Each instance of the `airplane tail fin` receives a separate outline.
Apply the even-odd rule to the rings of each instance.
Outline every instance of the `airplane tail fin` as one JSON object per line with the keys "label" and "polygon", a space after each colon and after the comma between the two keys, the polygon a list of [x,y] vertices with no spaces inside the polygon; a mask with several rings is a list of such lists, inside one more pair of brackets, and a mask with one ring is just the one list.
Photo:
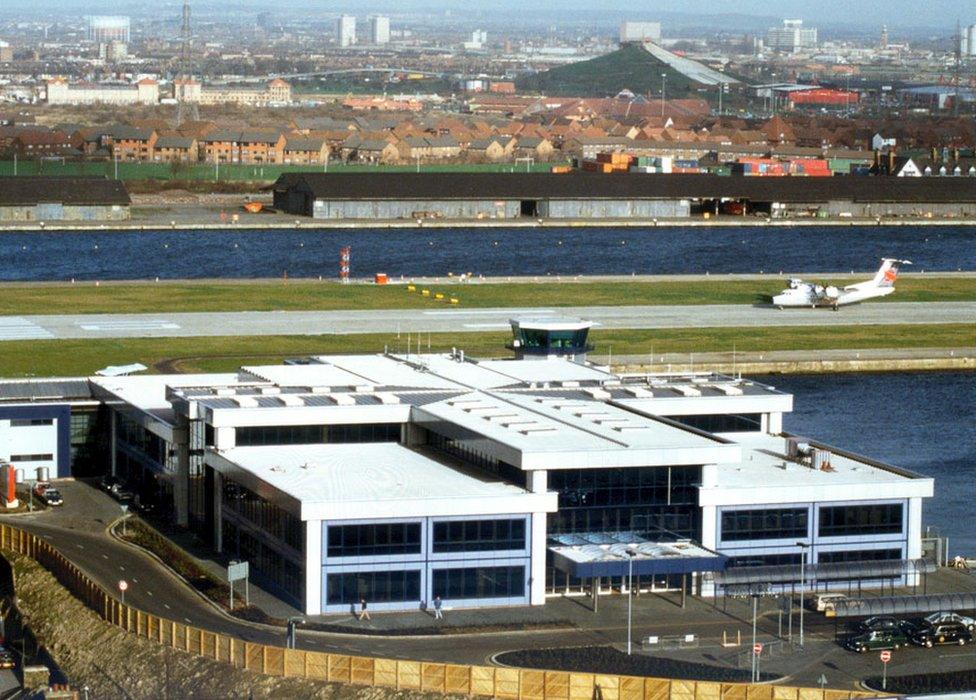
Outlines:
{"label": "airplane tail fin", "polygon": [[883,258],[881,266],[872,280],[872,286],[882,288],[893,287],[898,275],[900,265],[905,264],[912,264],[911,261],[888,258]]}

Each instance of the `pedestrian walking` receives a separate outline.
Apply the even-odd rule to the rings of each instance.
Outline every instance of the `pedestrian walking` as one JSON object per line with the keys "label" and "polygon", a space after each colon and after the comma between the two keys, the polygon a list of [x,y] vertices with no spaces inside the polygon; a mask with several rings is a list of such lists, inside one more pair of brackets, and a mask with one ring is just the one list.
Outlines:
{"label": "pedestrian walking", "polygon": [[442,604],[442,600],[439,595],[435,596],[434,603],[434,613],[435,620],[443,620]]}
{"label": "pedestrian walking", "polygon": [[359,621],[367,620],[371,620],[370,613],[369,615],[367,602],[365,598],[361,598],[360,605]]}

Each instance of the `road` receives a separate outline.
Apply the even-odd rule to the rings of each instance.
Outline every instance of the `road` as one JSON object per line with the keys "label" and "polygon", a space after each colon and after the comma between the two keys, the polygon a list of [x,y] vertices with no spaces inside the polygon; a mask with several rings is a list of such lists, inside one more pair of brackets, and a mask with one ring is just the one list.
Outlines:
{"label": "road", "polygon": [[511,317],[568,316],[589,320],[604,328],[648,329],[663,328],[823,326],[973,323],[976,318],[976,302],[899,302],[845,307],[836,312],[825,309],[779,309],[758,305],[704,305],[612,306],[410,309],[329,311],[213,312],[136,314],[0,316],[0,340],[134,338],[143,337],[245,336],[439,332],[459,333],[507,330]]}
{"label": "road", "polygon": [[[106,528],[120,513],[117,502],[83,482],[60,482],[66,503],[63,508],[29,515],[7,516],[4,520],[44,537],[102,586],[114,591],[122,578],[129,583],[125,601],[157,615],[250,641],[283,646],[283,631],[230,618],[216,609],[154,559],[107,534]],[[349,627],[351,634],[299,632],[298,647],[313,650],[397,658],[477,664],[489,663],[496,653],[516,649],[623,644],[626,639],[626,599],[620,596],[602,597],[598,614],[590,612],[585,599],[551,598],[543,609],[531,609],[551,620],[569,620],[576,626],[568,628],[429,636],[369,636],[357,634],[355,625]],[[683,635],[693,631],[703,641],[700,648],[679,652],[655,652],[659,655],[718,665],[729,663],[742,649],[725,650],[717,644],[723,632],[741,631],[745,643],[750,627],[749,601],[732,600],[716,604],[690,596],[687,609],[681,609],[673,596],[641,595],[633,604],[635,640],[646,634]],[[790,675],[790,683],[813,686],[825,671],[832,687],[851,687],[856,680],[879,670],[876,654],[858,656],[845,651],[833,642],[834,624],[820,615],[807,615],[807,651],[769,659],[767,669]],[[925,662],[934,670],[952,670],[970,667],[974,656],[969,648],[947,647],[934,650],[912,648],[897,652],[888,672],[908,674]],[[519,608],[490,611],[447,612],[449,620],[467,616],[466,624],[488,623],[518,616]],[[772,643],[779,623],[773,609],[776,600],[762,601],[766,614],[759,619],[759,639]],[[348,615],[332,615],[320,619],[341,625],[349,620]],[[388,614],[420,617],[429,620],[422,612]]]}

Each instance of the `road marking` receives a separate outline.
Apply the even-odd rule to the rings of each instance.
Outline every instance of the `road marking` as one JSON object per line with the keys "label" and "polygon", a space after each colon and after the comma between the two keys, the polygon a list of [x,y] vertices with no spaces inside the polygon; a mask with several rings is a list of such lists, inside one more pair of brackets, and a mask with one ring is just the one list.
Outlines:
{"label": "road marking", "polygon": [[50,339],[55,337],[54,334],[35,323],[21,317],[8,317],[0,317],[0,341],[15,340],[44,339]]}
{"label": "road marking", "polygon": [[507,323],[466,323],[462,325],[465,328],[498,329],[499,328],[510,328],[511,324]]}
{"label": "road marking", "polygon": [[125,571],[125,570],[124,566],[120,565],[119,564],[119,568],[121,571]]}
{"label": "road marking", "polygon": [[147,595],[152,596],[153,596],[153,592],[151,591],[146,591]]}
{"label": "road marking", "polygon": [[503,309],[477,310],[441,310],[427,311],[421,312],[425,315],[438,316],[459,316],[486,315],[505,316],[511,314],[528,313],[545,314],[554,313],[551,309],[529,308],[507,308]]}
{"label": "road marking", "polygon": [[76,543],[76,547],[78,547],[80,549],[84,549],[84,546],[82,544]]}
{"label": "road marking", "polygon": [[169,330],[176,330],[181,329],[179,325],[170,321],[155,319],[144,320],[140,319],[127,320],[123,319],[110,319],[96,322],[89,321],[76,322],[77,326],[83,330],[97,332],[130,331]]}
{"label": "road marking", "polygon": [[189,619],[191,618],[185,617],[184,616],[184,620],[188,623],[192,624],[192,620]]}
{"label": "road marking", "polygon": [[138,583],[138,578],[137,580],[134,576],[132,579],[133,584],[134,583]]}
{"label": "road marking", "polygon": [[105,554],[104,553],[100,556],[102,556],[102,558],[108,560],[109,557]]}
{"label": "road marking", "polygon": [[164,607],[167,609],[171,609],[169,604],[164,603]]}

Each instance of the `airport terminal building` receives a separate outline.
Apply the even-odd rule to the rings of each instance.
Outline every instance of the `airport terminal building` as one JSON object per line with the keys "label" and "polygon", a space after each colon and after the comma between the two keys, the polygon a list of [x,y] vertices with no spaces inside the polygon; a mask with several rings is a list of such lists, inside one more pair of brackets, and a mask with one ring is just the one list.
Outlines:
{"label": "airport terminal building", "polygon": [[[104,468],[127,480],[167,518],[191,529],[228,559],[246,560],[263,584],[308,614],[347,612],[364,597],[375,610],[413,610],[440,596],[449,607],[544,604],[547,596],[620,591],[626,587],[629,565],[641,590],[681,590],[705,596],[728,594],[738,572],[769,566],[780,585],[793,586],[805,560],[808,579],[847,589],[850,577],[826,574],[850,564],[877,563],[879,581],[913,583],[921,553],[923,500],[933,495],[933,480],[782,431],[783,414],[792,410],[793,397],[752,380],[711,374],[628,376],[585,362],[587,324],[544,321],[514,323],[516,359],[474,360],[455,350],[449,353],[320,356],[282,365],[248,366],[222,374],[122,376],[34,383],[29,400],[23,382],[0,382],[0,460],[32,467],[47,464],[60,477],[73,472],[62,456],[88,444],[104,446]],[[65,436],[77,411],[89,416],[84,434]]]}

